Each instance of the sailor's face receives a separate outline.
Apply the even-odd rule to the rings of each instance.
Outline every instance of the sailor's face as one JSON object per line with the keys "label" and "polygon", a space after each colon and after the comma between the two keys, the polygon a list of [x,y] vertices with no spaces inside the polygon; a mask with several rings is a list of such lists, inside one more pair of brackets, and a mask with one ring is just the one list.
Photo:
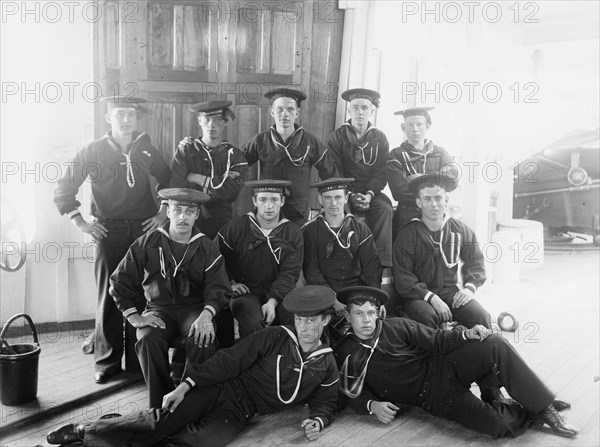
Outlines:
{"label": "sailor's face", "polygon": [[308,345],[318,343],[322,334],[324,328],[328,323],[331,317],[327,315],[321,315],[309,317],[304,317],[295,315],[295,326],[299,341],[304,345]]}
{"label": "sailor's face", "polygon": [[254,206],[257,208],[257,215],[267,222],[271,222],[279,219],[280,210],[285,200],[283,196],[279,193],[267,192],[259,192],[252,198]]}
{"label": "sailor's face", "polygon": [[448,194],[441,186],[433,186],[431,187],[426,187],[420,190],[416,200],[417,206],[422,210],[422,217],[435,221],[443,218],[448,200]]}
{"label": "sailor's face", "polygon": [[111,125],[111,129],[113,136],[127,135],[131,135],[136,128],[137,122],[137,112],[135,108],[131,107],[114,107],[107,112],[105,116],[106,121]]}
{"label": "sailor's face", "polygon": [[349,105],[349,112],[351,120],[352,125],[359,127],[363,127],[366,126],[374,110],[374,107],[370,100],[363,98],[356,98],[351,101]]}
{"label": "sailor's face", "polygon": [[415,116],[410,116],[404,119],[404,123],[400,126],[406,135],[409,142],[410,143],[415,146],[419,145],[423,143],[426,137],[429,127],[429,125],[425,117],[420,115]]}
{"label": "sailor's face", "polygon": [[191,234],[194,224],[199,215],[199,208],[192,206],[186,206],[173,204],[169,204],[167,211],[167,215],[170,220],[170,232],[181,235],[186,235]]}
{"label": "sailor's face", "polygon": [[210,140],[216,140],[221,138],[226,127],[228,123],[220,116],[209,116],[205,114],[199,114],[198,121],[202,129],[203,136],[205,136]]}
{"label": "sailor's face", "polygon": [[344,207],[348,200],[348,195],[345,189],[339,189],[337,190],[326,191],[318,195],[320,204],[322,206],[326,216],[331,217],[337,217],[344,214]]}
{"label": "sailor's face", "polygon": [[277,126],[283,128],[293,127],[299,113],[299,109],[295,100],[291,98],[281,97],[274,101],[270,109],[271,114],[274,119]]}
{"label": "sailor's face", "polygon": [[359,306],[355,304],[350,304],[347,308],[347,318],[350,323],[355,334],[361,339],[368,339],[372,337],[376,327],[376,321],[378,317],[378,308],[372,303],[368,301]]}

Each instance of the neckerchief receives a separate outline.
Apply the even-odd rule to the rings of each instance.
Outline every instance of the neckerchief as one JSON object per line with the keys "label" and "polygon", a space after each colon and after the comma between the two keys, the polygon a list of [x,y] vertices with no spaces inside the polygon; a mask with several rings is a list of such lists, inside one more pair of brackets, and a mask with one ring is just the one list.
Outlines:
{"label": "neckerchief", "polygon": [[[217,147],[213,148],[208,146],[199,138],[196,138],[193,143],[195,149],[199,151],[203,150],[205,152],[210,164],[210,185],[213,190],[217,190],[221,188],[227,179],[231,168],[231,158],[234,152],[233,147],[226,141],[221,142]],[[211,152],[215,154],[215,155],[228,148],[226,169],[223,174],[222,181],[217,185],[214,184],[214,178],[216,174]]]}
{"label": "neckerchief", "polygon": [[129,149],[127,153],[123,153],[121,145],[114,138],[110,130],[103,138],[107,139],[108,143],[125,158],[126,172],[126,178],[128,186],[132,189],[135,185],[135,179],[133,165],[131,161],[131,154],[140,144],[143,137],[148,135],[144,133],[139,133],[136,138],[133,139],[129,146],[128,144]]}
{"label": "neckerchief", "polygon": [[185,297],[189,296],[190,284],[189,275],[187,269],[187,265],[195,255],[200,246],[200,238],[205,235],[198,231],[196,227],[193,228],[192,235],[182,258],[178,261],[175,259],[172,244],[173,242],[169,235],[168,229],[170,224],[168,222],[157,229],[161,236],[159,251],[160,272],[170,293],[172,301],[176,303],[178,296]]}
{"label": "neckerchief", "polygon": [[303,137],[304,129],[295,125],[295,129],[287,141],[290,142],[286,145],[281,136],[274,126],[270,128],[271,140],[275,147],[284,152],[293,165],[298,167],[303,165],[310,151],[310,145],[307,145],[306,149],[303,154],[296,158],[291,155],[300,152],[300,143]]}
{"label": "neckerchief", "polygon": [[284,249],[291,251],[295,250],[294,249],[290,242],[279,236],[282,230],[284,224],[290,221],[284,217],[281,218],[275,227],[271,230],[270,234],[266,234],[260,226],[253,212],[248,212],[249,225],[253,235],[256,239],[248,245],[248,250],[252,250],[264,243],[268,244],[269,249],[273,256],[277,264],[280,264],[282,253]]}
{"label": "neckerchief", "polygon": [[[341,125],[345,128],[347,139],[354,146],[353,154],[355,163],[363,162],[366,166],[373,166],[377,160],[378,154],[378,141],[375,147],[373,147],[372,142],[367,138],[370,131],[377,128],[369,122],[366,130],[359,140],[357,137],[356,132],[350,121],[352,120],[349,120]],[[368,155],[366,154],[368,149]]]}
{"label": "neckerchief", "polygon": [[[333,252],[335,242],[346,252],[351,259],[353,259],[353,255],[350,249],[352,236],[356,233],[354,230],[347,232],[349,226],[351,221],[354,216],[351,214],[346,214],[341,225],[337,231],[333,230],[327,221],[323,212],[315,217],[315,219],[320,219],[324,225],[334,237],[334,240],[329,241],[326,247],[326,257],[329,258]],[[345,244],[340,238],[344,236],[345,233]]]}

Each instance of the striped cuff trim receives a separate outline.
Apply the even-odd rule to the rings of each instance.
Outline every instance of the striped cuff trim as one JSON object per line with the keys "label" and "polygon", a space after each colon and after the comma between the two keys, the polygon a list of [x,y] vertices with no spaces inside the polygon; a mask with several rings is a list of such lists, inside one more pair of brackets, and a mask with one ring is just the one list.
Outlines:
{"label": "striped cuff trim", "polygon": [[320,426],[319,431],[320,431],[324,428],[324,424],[325,425],[323,420],[319,417],[315,417],[314,419],[319,422]]}
{"label": "striped cuff trim", "polygon": [[125,312],[124,310],[123,314],[126,318],[127,317],[135,313],[138,313],[137,308],[133,307],[129,309],[128,308]]}
{"label": "striped cuff trim", "polygon": [[434,295],[433,292],[429,291],[425,296],[423,299],[424,299],[428,304]]}
{"label": "striped cuff trim", "polygon": [[468,283],[464,285],[464,288],[468,288],[469,289],[474,293],[475,293],[477,289],[475,285],[471,283]]}

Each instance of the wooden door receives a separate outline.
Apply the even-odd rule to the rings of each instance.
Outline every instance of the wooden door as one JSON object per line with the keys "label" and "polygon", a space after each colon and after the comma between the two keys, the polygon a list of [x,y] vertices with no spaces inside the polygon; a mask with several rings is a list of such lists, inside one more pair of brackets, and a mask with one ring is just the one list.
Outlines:
{"label": "wooden door", "polygon": [[[213,99],[229,99],[238,118],[227,126],[227,140],[240,148],[250,137],[271,125],[267,101],[262,95],[270,89],[280,86],[297,86],[310,96],[301,111],[300,123],[323,140],[334,128],[343,23],[343,11],[336,9],[336,2],[280,1],[139,0],[134,2],[118,2],[121,6],[115,9],[113,0],[104,2],[107,12],[95,28],[97,60],[96,77],[104,92],[137,95],[149,98],[151,112],[140,125],[150,136],[153,143],[169,162],[178,143],[184,136],[201,134],[196,118],[188,109],[191,103]],[[98,104],[96,125],[98,137],[104,130],[102,106]]]}

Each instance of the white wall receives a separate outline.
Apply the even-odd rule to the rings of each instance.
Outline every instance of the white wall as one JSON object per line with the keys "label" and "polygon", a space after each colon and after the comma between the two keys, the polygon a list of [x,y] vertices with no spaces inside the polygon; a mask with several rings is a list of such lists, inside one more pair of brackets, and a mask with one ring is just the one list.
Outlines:
{"label": "white wall", "polygon": [[[79,260],[68,263],[69,247],[81,247],[85,242],[64,216],[60,216],[52,201],[55,182],[66,159],[92,137],[93,102],[97,95],[90,85],[93,81],[92,22],[97,19],[79,3],[71,2],[71,10],[63,2],[2,2],[1,51],[1,73],[2,85],[1,120],[2,198],[4,206],[9,199],[15,206],[26,225],[28,258],[25,267],[17,273],[2,272],[1,321],[5,321],[14,313],[25,310],[37,323],[92,318],[96,302],[92,263]],[[68,274],[75,271],[80,274],[76,281]],[[49,3],[59,6],[45,7]]]}

